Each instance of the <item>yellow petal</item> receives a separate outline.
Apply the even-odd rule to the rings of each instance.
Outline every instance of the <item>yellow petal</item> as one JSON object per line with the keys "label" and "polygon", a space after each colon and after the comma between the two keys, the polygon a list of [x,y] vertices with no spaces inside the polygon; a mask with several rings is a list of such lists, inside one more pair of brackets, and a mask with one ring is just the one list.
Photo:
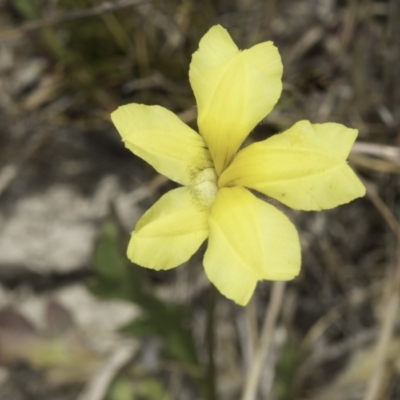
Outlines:
{"label": "yellow petal", "polygon": [[129,243],[127,254],[131,261],[141,266],[157,270],[166,270],[177,266],[187,261],[197,250],[208,235],[208,226],[207,221],[209,210],[198,205],[194,200],[189,188],[183,187],[171,191],[166,194],[147,211],[139,221]]}
{"label": "yellow petal", "polygon": [[153,166],[158,172],[179,183],[185,185],[190,184],[200,171],[206,168],[212,167],[211,157],[201,136],[181,121],[175,114],[160,106],[149,106],[141,104],[129,104],[118,108],[111,115],[112,120],[119,132],[127,148]]}
{"label": "yellow petal", "polygon": [[193,55],[189,73],[190,81],[197,101],[199,129],[209,148],[218,174],[226,167],[250,131],[272,110],[280,95],[282,87],[281,78],[283,69],[280,56],[278,51],[271,42],[265,42],[257,45],[248,50],[240,51],[232,40],[227,31],[219,25],[211,28],[200,41],[199,48]]}
{"label": "yellow petal", "polygon": [[219,186],[242,185],[259,191],[295,209],[310,210],[329,209],[349,202],[365,194],[365,187],[345,161],[357,136],[357,131],[335,123],[318,124],[314,125],[307,121],[300,121],[284,133],[276,135],[264,141],[253,144],[239,152],[229,167],[224,171],[219,180]]}
{"label": "yellow petal", "polygon": [[295,228],[286,216],[273,206],[258,199],[246,189],[240,187],[222,188],[218,193],[210,214],[209,223],[210,230],[208,247],[204,259],[205,272],[210,280],[225,296],[241,305],[247,304],[254,291],[257,281],[262,279],[275,280],[287,280],[292,279],[299,273],[301,260],[299,239]]}

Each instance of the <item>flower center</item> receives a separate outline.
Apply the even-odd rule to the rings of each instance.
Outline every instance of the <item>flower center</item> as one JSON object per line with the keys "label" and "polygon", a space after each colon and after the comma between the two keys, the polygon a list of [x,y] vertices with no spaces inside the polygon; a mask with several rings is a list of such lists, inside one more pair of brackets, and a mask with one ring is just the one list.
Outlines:
{"label": "flower center", "polygon": [[201,171],[197,176],[191,186],[191,193],[196,203],[208,208],[212,206],[218,191],[217,176],[214,168],[208,168]]}

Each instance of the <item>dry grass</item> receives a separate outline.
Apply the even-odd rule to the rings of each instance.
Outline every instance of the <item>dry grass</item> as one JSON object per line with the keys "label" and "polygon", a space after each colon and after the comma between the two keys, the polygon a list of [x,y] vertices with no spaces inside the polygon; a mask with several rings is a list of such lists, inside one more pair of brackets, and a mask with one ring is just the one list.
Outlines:
{"label": "dry grass", "polygon": [[[286,287],[280,318],[274,327],[268,356],[260,371],[259,399],[371,400],[400,398],[399,290],[400,182],[400,7],[398,1],[350,0],[209,0],[198,2],[189,0],[119,1],[104,3],[97,0],[22,0],[0,2],[0,308],[20,309],[25,300],[53,296],[72,283],[87,282],[94,275],[90,260],[102,221],[111,220],[120,228],[123,243],[140,214],[171,186],[143,162],[124,150],[108,116],[118,105],[133,102],[162,105],[179,114],[185,122],[195,125],[195,101],[188,82],[188,65],[199,40],[211,25],[219,23],[227,28],[241,49],[271,38],[279,48],[285,65],[283,94],[276,109],[255,129],[253,140],[263,139],[304,118],[316,122],[336,121],[360,130],[359,139],[349,161],[369,188],[366,197],[347,205],[321,213],[286,211],[300,231],[303,251],[303,269],[301,275]],[[254,348],[268,301],[269,284],[262,283],[249,309],[243,310],[221,297],[217,298],[215,363],[219,399],[238,399],[254,359]],[[129,399],[129,382],[147,382],[152,377],[151,391],[142,398],[159,398],[158,384],[171,399],[203,398],[194,381],[200,370],[161,356],[162,338],[140,338],[140,350],[123,375],[123,385],[106,395],[109,400]],[[150,292],[169,303],[182,304],[190,308],[193,335],[202,365],[207,365],[205,336],[207,282],[201,267],[201,253],[185,266],[165,273],[145,272],[143,279]],[[34,364],[5,361],[0,345],[0,397],[5,400],[73,400],[87,381],[72,380],[62,389],[50,385]],[[9,323],[0,317],[0,329],[10,328]]]}

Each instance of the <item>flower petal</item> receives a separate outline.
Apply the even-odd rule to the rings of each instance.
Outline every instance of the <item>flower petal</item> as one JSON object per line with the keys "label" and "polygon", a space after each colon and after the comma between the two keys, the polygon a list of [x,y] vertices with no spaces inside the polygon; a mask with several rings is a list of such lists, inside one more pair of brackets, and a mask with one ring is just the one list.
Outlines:
{"label": "flower petal", "polygon": [[210,150],[218,175],[227,166],[247,135],[272,109],[279,98],[282,88],[281,78],[283,69],[280,56],[276,47],[270,42],[261,43],[248,50],[240,51],[235,44],[225,29],[218,25],[211,28],[200,41],[199,50],[193,54],[189,72],[189,78],[198,104],[198,123],[201,134],[204,138]]}
{"label": "flower petal", "polygon": [[276,135],[264,141],[251,145],[239,152],[231,164],[220,177],[219,182],[220,187],[225,186],[242,185],[259,191],[295,209],[310,210],[329,209],[348,202],[365,194],[365,187],[347,164],[346,159],[357,136],[357,131],[336,123],[312,124],[307,121],[300,121],[284,133]]}
{"label": "flower petal", "polygon": [[212,167],[211,157],[201,136],[180,120],[175,114],[160,106],[149,106],[141,104],[129,104],[119,108],[111,114],[112,120],[119,132],[127,148],[153,166],[158,172],[183,185],[189,185],[201,170]]}
{"label": "flower petal", "polygon": [[132,234],[127,253],[129,260],[141,266],[157,270],[164,270],[173,268],[187,261],[197,250],[208,235],[208,226],[207,221],[209,210],[198,205],[194,200],[189,188],[181,187],[167,193],[146,212],[136,225],[136,229]]}
{"label": "flower petal", "polygon": [[209,223],[210,230],[208,248],[205,254],[204,261],[205,272],[212,283],[227,297],[242,305],[246,305],[253,293],[257,281],[261,279],[276,280],[291,280],[299,273],[301,260],[299,239],[295,228],[286,216],[273,206],[258,199],[247,190],[241,187],[233,187],[231,188],[222,188],[218,193],[210,214]]}

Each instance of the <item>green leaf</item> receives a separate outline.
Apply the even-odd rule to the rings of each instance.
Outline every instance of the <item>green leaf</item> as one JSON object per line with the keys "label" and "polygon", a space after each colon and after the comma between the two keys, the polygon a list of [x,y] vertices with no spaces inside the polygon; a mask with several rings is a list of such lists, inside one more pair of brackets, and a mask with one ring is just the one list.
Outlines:
{"label": "green leaf", "polygon": [[102,278],[113,281],[120,281],[127,273],[127,264],[126,257],[122,256],[119,246],[117,245],[118,235],[117,227],[111,223],[105,223],[102,229],[102,237],[94,251],[94,264],[97,272]]}
{"label": "green leaf", "polygon": [[119,378],[112,385],[108,395],[109,400],[161,400],[159,399],[169,400],[169,397],[163,385],[159,380],[152,378],[145,379],[138,381],[132,381],[125,378]]}
{"label": "green leaf", "polygon": [[122,328],[121,332],[127,334],[134,336],[142,337],[145,336],[154,336],[158,334],[157,330],[154,326],[152,320],[147,318],[133,320],[124,327]]}
{"label": "green leaf", "polygon": [[[129,301],[141,307],[144,314],[142,318],[133,320],[122,329],[123,333],[135,336],[157,336],[164,340],[164,355],[168,358],[173,359],[190,366],[199,367],[198,361],[190,326],[190,309],[186,307],[165,303],[143,289],[145,286],[145,272],[142,268],[130,263],[127,259],[119,244],[126,242],[120,236],[116,225],[109,222],[103,226],[102,233],[94,252],[93,262],[97,277],[90,283],[91,292],[102,298],[111,299],[121,299]],[[202,387],[203,383],[200,378],[197,383]]]}
{"label": "green leaf", "polygon": [[17,11],[24,17],[28,19],[36,19],[40,18],[41,14],[35,3],[30,0],[15,0],[11,3]]}
{"label": "green leaf", "polygon": [[281,356],[276,366],[276,376],[274,384],[274,390],[275,398],[279,400],[286,400],[290,398],[291,388],[293,387],[293,383],[295,376],[297,370],[301,364],[304,356],[299,346],[299,344],[293,341],[289,340],[285,345]]}
{"label": "green leaf", "polygon": [[135,391],[138,395],[138,398],[150,400],[170,399],[166,395],[165,389],[159,381],[155,379],[150,378],[138,383],[137,387]]}
{"label": "green leaf", "polygon": [[109,392],[108,396],[109,400],[133,400],[134,398],[134,383],[124,378],[120,378],[115,380],[110,389]]}

